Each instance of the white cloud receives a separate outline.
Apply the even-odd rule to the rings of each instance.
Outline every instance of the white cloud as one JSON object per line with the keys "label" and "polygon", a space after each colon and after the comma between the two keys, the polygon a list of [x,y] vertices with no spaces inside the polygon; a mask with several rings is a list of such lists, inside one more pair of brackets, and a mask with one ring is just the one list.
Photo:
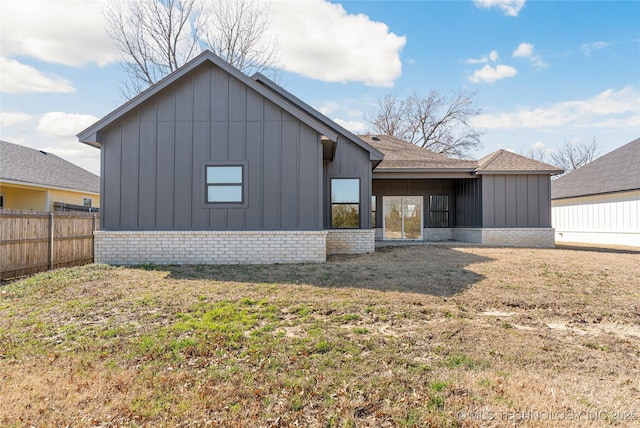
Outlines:
{"label": "white cloud", "polygon": [[35,68],[21,63],[15,60],[0,57],[0,82],[1,92],[6,93],[69,93],[75,90],[69,81],[54,74],[46,74],[39,71]]}
{"label": "white cloud", "polygon": [[71,114],[60,112],[49,112],[41,116],[36,129],[40,133],[49,136],[53,136],[72,137],[98,120],[98,118],[94,116],[85,114]]}
{"label": "white cloud", "polygon": [[491,114],[481,114],[474,119],[474,125],[489,129],[515,129],[522,128],[541,129],[563,127],[585,128],[590,127],[605,128],[614,127],[637,128],[640,123],[640,91],[633,87],[629,86],[617,91],[609,89],[600,93],[593,97],[583,100],[568,101],[556,103],[546,107],[531,107],[521,108],[514,112]]}
{"label": "white cloud", "polygon": [[534,67],[539,68],[546,67],[547,65],[540,56],[534,53],[534,45],[529,43],[521,43],[512,54],[512,57],[517,58],[525,58],[529,59]]}
{"label": "white cloud", "polygon": [[94,62],[102,66],[117,59],[117,50],[105,30],[105,22],[99,7],[103,0],[62,1],[40,0],[2,0],[2,52],[6,57],[27,56],[47,62],[72,66],[78,66]]}
{"label": "white cloud", "polygon": [[18,112],[0,112],[0,127],[5,128],[24,124],[28,122],[34,117],[29,114]]}
{"label": "white cloud", "polygon": [[329,82],[361,82],[370,86],[390,87],[401,74],[402,69],[400,54],[406,43],[406,37],[397,35],[391,32],[385,23],[372,21],[368,16],[348,14],[340,4],[333,4],[324,0],[308,0],[306,1],[276,1],[272,3],[273,28],[279,41],[280,62],[285,69],[312,78]]}
{"label": "white cloud", "polygon": [[316,109],[325,115],[329,115],[333,112],[340,109],[340,104],[334,101],[325,102],[325,103]]}
{"label": "white cloud", "polygon": [[367,125],[363,122],[359,121],[353,121],[345,120],[337,118],[332,119],[340,125],[354,134],[363,133],[367,130],[366,129]]}
{"label": "white cloud", "polygon": [[476,59],[467,59],[466,62],[468,64],[485,64],[489,62],[490,61],[495,62],[498,60],[499,56],[497,50],[493,50],[487,55],[485,55],[480,58]]}
{"label": "white cloud", "polygon": [[468,78],[472,82],[477,83],[481,82],[492,83],[498,80],[506,78],[513,77],[517,74],[517,69],[511,66],[505,65],[497,65],[495,68],[488,64],[479,70],[476,70],[473,75]]}
{"label": "white cloud", "polygon": [[532,56],[533,54],[533,50],[534,46],[532,44],[528,43],[521,43],[515,51],[513,52],[512,56],[515,57],[522,57],[527,58]]}
{"label": "white cloud", "polygon": [[595,41],[597,42],[587,43],[581,45],[580,49],[582,53],[588,56],[589,55],[594,51],[603,49],[608,47],[612,44],[607,42],[601,41]]}
{"label": "white cloud", "polygon": [[525,4],[525,0],[474,0],[474,4],[478,7],[488,9],[493,7],[497,7],[503,11],[504,11],[506,15],[516,17]]}

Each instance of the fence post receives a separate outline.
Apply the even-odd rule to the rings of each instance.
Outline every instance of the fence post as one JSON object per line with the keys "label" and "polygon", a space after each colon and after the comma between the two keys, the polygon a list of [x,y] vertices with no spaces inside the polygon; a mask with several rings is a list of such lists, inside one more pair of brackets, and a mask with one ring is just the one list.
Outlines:
{"label": "fence post", "polygon": [[50,230],[49,243],[49,270],[52,270],[54,265],[54,260],[53,262],[54,256],[54,213],[50,212],[49,226]]}

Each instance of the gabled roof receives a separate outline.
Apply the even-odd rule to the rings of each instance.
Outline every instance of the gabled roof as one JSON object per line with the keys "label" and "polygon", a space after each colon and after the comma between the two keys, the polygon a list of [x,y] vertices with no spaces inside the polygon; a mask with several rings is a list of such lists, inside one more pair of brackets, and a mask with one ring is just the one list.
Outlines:
{"label": "gabled roof", "polygon": [[83,192],[100,193],[100,177],[86,170],[53,154],[0,140],[0,181],[10,182],[16,184],[33,185],[41,187],[69,189]]}
{"label": "gabled roof", "polygon": [[380,172],[395,170],[431,170],[461,172],[474,172],[476,165],[476,161],[463,160],[451,158],[397,138],[385,135],[371,135],[368,134],[359,136],[362,140],[384,153],[384,160],[376,167],[375,171]]}
{"label": "gabled roof", "polygon": [[559,174],[564,171],[559,168],[527,157],[502,149],[500,149],[484,157],[478,161],[478,166],[476,170],[476,174]]}
{"label": "gabled roof", "polygon": [[256,73],[251,77],[256,81],[261,83],[278,95],[283,99],[301,109],[312,116],[326,126],[330,128],[347,139],[370,153],[370,159],[376,161],[380,161],[384,158],[384,154],[374,147],[361,139],[346,129],[312,107],[291,93],[260,73]]}
{"label": "gabled roof", "polygon": [[623,146],[553,181],[551,186],[552,192],[552,199],[557,199],[635,190],[640,190],[640,137]]}
{"label": "gabled roof", "polygon": [[203,64],[208,62],[212,63],[243,83],[316,131],[334,142],[338,139],[334,131],[324,124],[319,122],[306,112],[287,102],[273,92],[249,77],[210,51],[206,51],[195,58],[141,93],[78,134],[80,142],[99,147],[101,143],[98,134],[101,130],[121,118],[134,109]]}

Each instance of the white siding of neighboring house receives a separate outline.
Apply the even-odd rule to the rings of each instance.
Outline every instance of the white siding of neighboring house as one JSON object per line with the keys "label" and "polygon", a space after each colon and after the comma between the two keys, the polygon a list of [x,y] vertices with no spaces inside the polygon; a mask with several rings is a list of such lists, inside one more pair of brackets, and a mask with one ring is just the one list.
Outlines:
{"label": "white siding of neighboring house", "polygon": [[555,229],[557,242],[580,242],[589,243],[623,245],[640,247],[640,190],[603,195],[599,195],[552,200],[552,224]]}

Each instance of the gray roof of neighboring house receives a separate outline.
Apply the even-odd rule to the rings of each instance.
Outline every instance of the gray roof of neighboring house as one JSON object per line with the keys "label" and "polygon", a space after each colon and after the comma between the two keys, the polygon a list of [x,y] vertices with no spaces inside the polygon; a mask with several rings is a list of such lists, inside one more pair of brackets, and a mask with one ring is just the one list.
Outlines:
{"label": "gray roof of neighboring house", "polygon": [[69,189],[94,193],[100,193],[100,177],[76,165],[53,154],[0,140],[0,180],[22,183],[26,185],[35,185],[43,187],[51,187]]}
{"label": "gray roof of neighboring house", "polygon": [[530,174],[559,174],[564,171],[557,167],[532,159],[504,149],[500,149],[484,157],[477,162],[478,166],[476,172],[479,174],[510,174],[517,173],[521,174],[525,173]]}
{"label": "gray roof of neighboring house", "polygon": [[640,137],[627,144],[553,181],[551,186],[552,192],[552,199],[557,199],[600,194],[634,190],[640,190]]}

